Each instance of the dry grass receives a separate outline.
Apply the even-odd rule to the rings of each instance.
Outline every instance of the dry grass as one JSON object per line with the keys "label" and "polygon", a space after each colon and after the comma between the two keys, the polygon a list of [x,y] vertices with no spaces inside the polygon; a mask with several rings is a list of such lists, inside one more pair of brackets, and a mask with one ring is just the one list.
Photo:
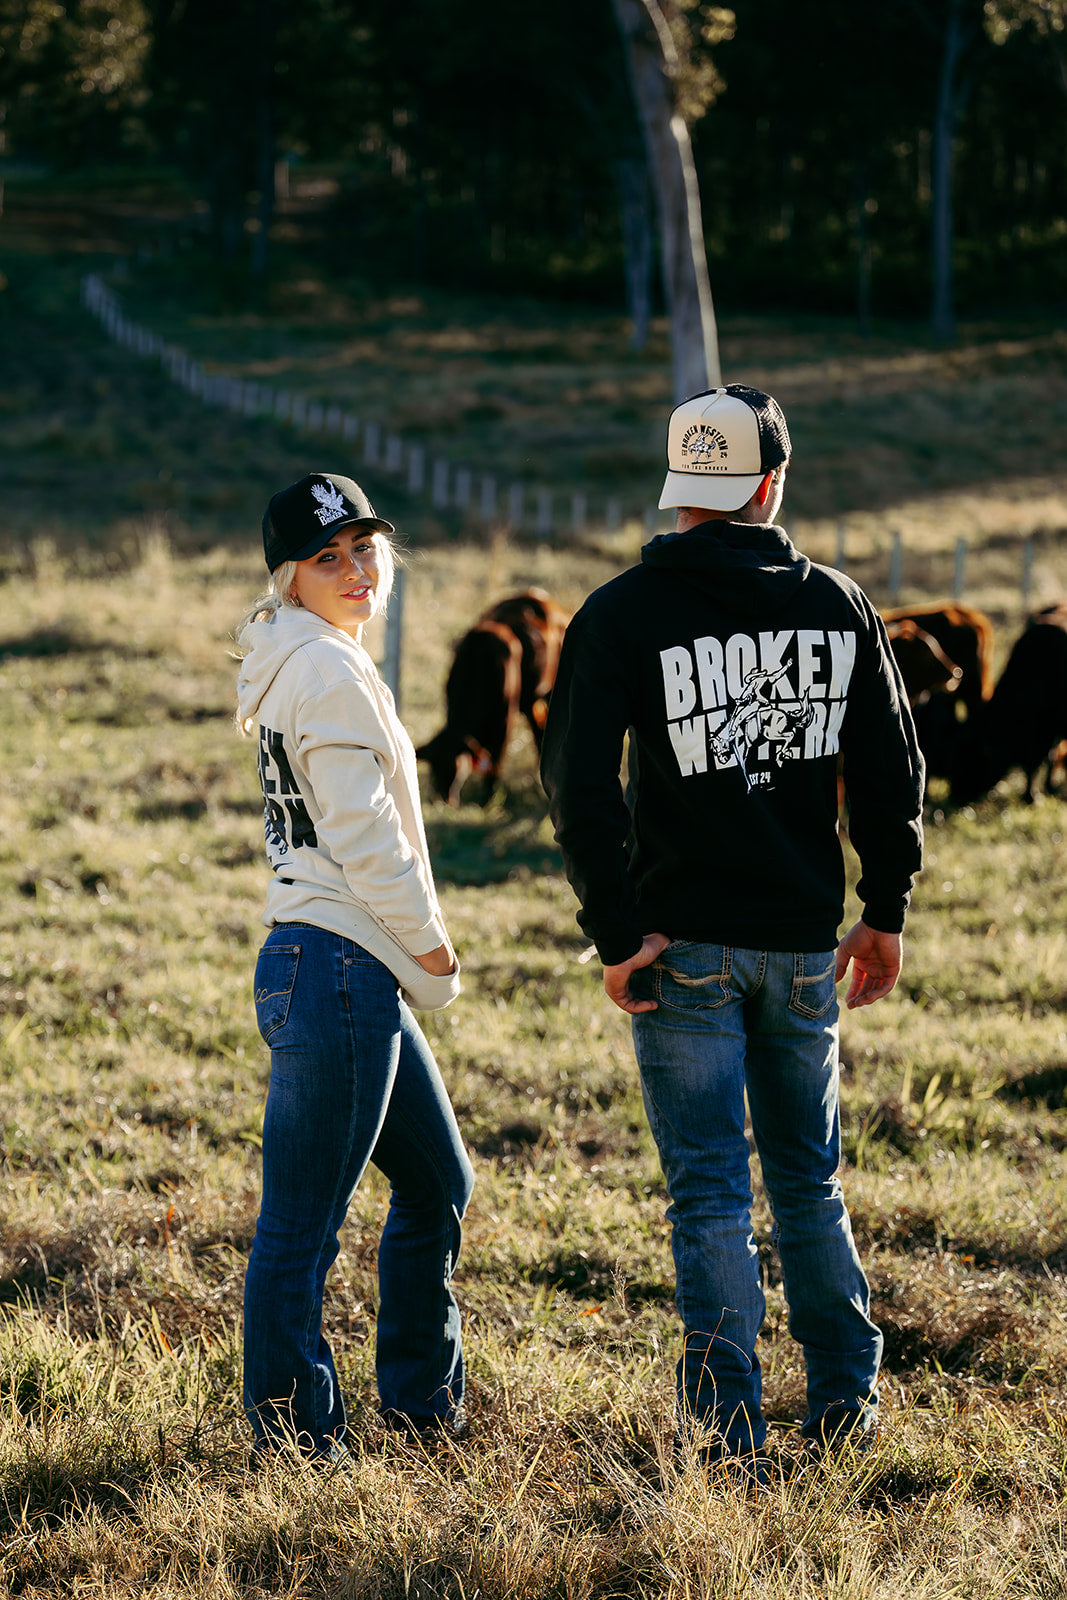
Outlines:
{"label": "dry grass", "polygon": [[[265,1060],[247,997],[264,876],[252,751],[231,732],[227,630],[259,583],[255,562],[230,549],[179,559],[150,527],[121,571],[55,581],[55,555],[38,546],[34,571],[0,586],[5,793],[0,801],[0,1096],[5,1204],[0,1230],[0,1591],[25,1596],[150,1596],[694,1597],[862,1599],[1059,1595],[1067,1582],[1062,1489],[1067,1443],[1061,1399],[1067,1368],[1067,1212],[1062,1175],[1065,1056],[1061,802],[1022,808],[1011,785],[982,806],[931,826],[931,862],[912,918],[906,984],[883,1006],[843,1021],[847,1186],[887,1345],[884,1433],[873,1455],[791,1476],[804,1397],[762,1201],[756,1215],[770,1308],[761,1351],[779,1480],[759,1501],[671,1456],[671,1368],[677,1344],[663,1186],[641,1108],[625,1021],[605,1001],[583,946],[537,793],[529,741],[515,744],[503,793],[490,809],[427,807],[447,913],[468,974],[462,1001],[426,1022],[475,1156],[478,1177],[460,1276],[470,1359],[472,1435],[431,1455],[382,1435],[373,1416],[374,1250],[387,1196],[373,1175],[356,1198],[329,1291],[327,1321],[351,1400],[355,1470],[330,1479],[288,1467],[250,1477],[238,1400],[240,1289],[254,1219]],[[488,598],[536,580],[572,604],[634,552],[634,528],[599,551],[456,544],[411,553],[404,707],[417,737],[434,727],[450,638]]]}
{"label": "dry grass", "polygon": [[[18,222],[18,199],[5,218],[9,370],[0,406],[0,693],[0,1131],[0,1594],[36,1597],[414,1597],[455,1600],[706,1600],[1027,1600],[1066,1593],[1067,1277],[1064,809],[1057,799],[1023,807],[1015,780],[969,812],[930,816],[928,865],[909,926],[905,983],[883,1005],[842,1019],[845,1183],[887,1345],[883,1434],[870,1456],[793,1474],[804,1389],[762,1198],[754,1219],[769,1301],[761,1352],[778,1481],[757,1501],[671,1455],[672,1366],[678,1342],[663,1184],[643,1113],[626,1023],[602,995],[545,820],[529,738],[517,738],[493,806],[425,809],[446,911],[467,975],[461,1001],[425,1022],[472,1149],[478,1177],[458,1283],[466,1318],[473,1431],[431,1455],[381,1434],[373,1413],[374,1253],[388,1196],[373,1173],[355,1199],[329,1287],[326,1318],[351,1403],[354,1471],[328,1478],[286,1466],[252,1477],[238,1391],[240,1297],[256,1209],[266,1059],[248,994],[265,876],[252,748],[234,736],[228,630],[259,587],[258,516],[267,492],[308,468],[305,444],[278,429],[205,412],[103,340],[73,304],[77,274],[127,247],[116,212],[96,234],[79,218],[76,256],[55,257],[55,217]],[[1048,327],[971,327],[957,350],[936,352],[899,327],[860,342],[841,327],[724,318],[727,373],[772,387],[788,405],[797,447],[786,520],[805,549],[831,560],[845,518],[849,567],[884,601],[893,530],[905,533],[904,598],[948,593],[957,538],[969,546],[967,598],[988,606],[1005,650],[1019,621],[1020,538],[1034,536],[1034,604],[1067,590],[1063,337]],[[664,330],[641,360],[611,318],[431,299],[381,305],[309,276],[269,317],[192,319],[164,277],[127,282],[133,310],[202,355],[345,401],[459,458],[470,446],[529,478],[543,460],[559,484],[653,496],[659,470]],[[370,488],[409,533],[403,714],[417,740],[436,728],[450,643],[486,603],[537,582],[571,606],[638,553],[640,522],[588,544],[485,541],[424,513],[384,478]]]}

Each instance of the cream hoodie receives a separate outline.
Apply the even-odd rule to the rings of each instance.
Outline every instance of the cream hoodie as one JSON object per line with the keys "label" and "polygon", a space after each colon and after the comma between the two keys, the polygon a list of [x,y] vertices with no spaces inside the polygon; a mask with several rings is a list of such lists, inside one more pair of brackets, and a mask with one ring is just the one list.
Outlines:
{"label": "cream hoodie", "polygon": [[264,795],[267,854],[274,871],[262,920],[267,925],[305,921],[353,940],[384,963],[397,978],[407,1001],[421,1010],[447,1006],[459,992],[458,972],[444,978],[427,974],[415,959],[444,943],[447,937],[434,888],[420,806],[413,744],[396,715],[393,700],[366,651],[347,634],[308,610],[283,607],[270,618],[249,624],[242,636],[243,658],[238,685],[239,717],[259,723],[259,773]]}

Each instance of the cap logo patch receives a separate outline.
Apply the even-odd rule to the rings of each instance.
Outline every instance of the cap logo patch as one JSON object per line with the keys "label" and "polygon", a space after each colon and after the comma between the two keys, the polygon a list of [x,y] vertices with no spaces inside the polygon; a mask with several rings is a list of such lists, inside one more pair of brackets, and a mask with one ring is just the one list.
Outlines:
{"label": "cap logo patch", "polygon": [[728,454],[727,440],[719,430],[706,422],[697,422],[685,431],[681,443],[681,452],[684,464],[683,470],[721,470],[725,467]]}
{"label": "cap logo patch", "polygon": [[345,515],[345,508],[342,494],[328,479],[326,484],[311,483],[311,494],[320,503],[314,512],[321,525],[325,526]]}

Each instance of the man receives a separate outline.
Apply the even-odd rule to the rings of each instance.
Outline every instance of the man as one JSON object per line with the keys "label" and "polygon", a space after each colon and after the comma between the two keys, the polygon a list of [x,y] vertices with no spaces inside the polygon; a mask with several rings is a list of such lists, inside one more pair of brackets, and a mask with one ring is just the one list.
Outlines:
{"label": "man", "polygon": [[[679,1310],[686,1335],[677,1380],[683,1437],[695,1435],[705,1459],[744,1458],[743,1469],[762,1476],[765,1436],[756,1341],[766,1311],[752,1231],[745,1092],[781,1261],[791,1332],[804,1348],[808,1410],[801,1432],[815,1450],[872,1429],[882,1338],[869,1316],[869,1296],[836,1172],[839,1156],[836,982],[853,966],[846,1005],[865,1006],[890,993],[901,968],[901,933],[914,875],[921,865],[923,768],[904,694],[880,619],[858,587],[842,574],[809,562],[775,524],[791,449],[785,418],[771,396],[735,384],[687,400],[670,415],[662,508],[677,508],[677,531],[651,540],[637,565],[592,594],[568,628],[544,738],[542,772],[567,873],[581,903],[579,923],[598,948],[609,998],[630,1014],[645,1103],[667,1181]],[[836,944],[844,906],[844,867],[838,833],[838,758],[850,803],[850,835],[860,857],[863,918]],[[628,733],[629,806],[618,780]]]}

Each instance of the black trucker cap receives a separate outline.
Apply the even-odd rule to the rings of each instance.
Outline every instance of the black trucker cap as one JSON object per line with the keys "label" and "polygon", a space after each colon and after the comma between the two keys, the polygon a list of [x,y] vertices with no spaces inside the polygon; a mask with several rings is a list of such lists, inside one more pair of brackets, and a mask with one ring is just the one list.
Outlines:
{"label": "black trucker cap", "polygon": [[394,525],[376,515],[368,497],[354,480],[337,474],[311,473],[271,498],[262,523],[265,559],[269,571],[273,572],[286,560],[301,561],[317,554],[341,528],[357,524],[386,533],[395,533]]}

